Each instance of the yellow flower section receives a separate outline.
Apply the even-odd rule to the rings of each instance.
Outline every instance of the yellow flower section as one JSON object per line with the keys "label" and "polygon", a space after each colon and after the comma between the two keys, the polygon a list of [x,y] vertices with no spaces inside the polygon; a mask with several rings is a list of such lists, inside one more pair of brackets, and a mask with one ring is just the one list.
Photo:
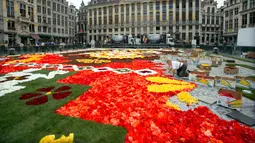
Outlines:
{"label": "yellow flower section", "polygon": [[200,65],[207,67],[211,65],[208,64],[202,64]]}
{"label": "yellow flower section", "polygon": [[94,52],[90,53],[90,57],[98,58],[113,59],[127,59],[144,58],[143,53],[142,51],[134,50],[129,51],[125,50],[116,50],[112,51],[106,51]]}
{"label": "yellow flower section", "polygon": [[182,102],[189,104],[187,105],[197,104],[198,103],[198,99],[192,96],[187,92],[179,92],[181,93],[177,94],[177,98]]}
{"label": "yellow flower section", "polygon": [[83,63],[98,63],[96,64],[104,63],[108,63],[112,61],[110,60],[106,60],[92,59],[78,59],[75,61]]}
{"label": "yellow flower section", "polygon": [[55,139],[55,135],[48,135],[42,138],[39,143],[73,143],[74,135],[74,133],[70,133],[68,137],[67,137],[63,135],[58,139]]}
{"label": "yellow flower section", "polygon": [[40,60],[46,55],[41,55],[38,54],[34,55],[30,55],[25,58],[27,59],[15,60],[7,62],[7,64],[22,63],[27,63]]}
{"label": "yellow flower section", "polygon": [[179,106],[176,104],[174,104],[169,101],[167,101],[166,104],[168,107],[178,110],[181,110]]}
{"label": "yellow flower section", "polygon": [[195,87],[195,86],[191,84],[189,85],[182,85],[166,84],[162,84],[160,85],[154,84],[150,85],[149,86],[148,84],[147,89],[149,92],[161,93],[168,92],[181,91],[187,89],[191,89]]}
{"label": "yellow flower section", "polygon": [[146,80],[157,83],[161,83],[172,84],[179,84],[186,85],[190,85],[190,83],[182,81],[171,79],[160,77],[147,77]]}

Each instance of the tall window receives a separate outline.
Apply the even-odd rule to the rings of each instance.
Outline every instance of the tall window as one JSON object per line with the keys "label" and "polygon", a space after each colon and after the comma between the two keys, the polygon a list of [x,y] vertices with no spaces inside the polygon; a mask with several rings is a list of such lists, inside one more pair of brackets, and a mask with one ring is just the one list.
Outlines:
{"label": "tall window", "polygon": [[118,13],[118,6],[116,4],[115,9],[115,13]]}
{"label": "tall window", "polygon": [[228,17],[228,11],[225,11],[225,17]]}
{"label": "tall window", "polygon": [[225,29],[228,30],[228,21],[225,21]]}
{"label": "tall window", "polygon": [[41,32],[41,26],[38,26],[38,32]]}
{"label": "tall window", "polygon": [[143,3],[143,13],[146,14],[147,14],[147,3]]}
{"label": "tall window", "polygon": [[238,18],[234,19],[234,28],[238,28],[238,19],[236,19]]}
{"label": "tall window", "polygon": [[28,14],[30,17],[33,16],[33,9],[34,11],[33,7],[28,7]]}
{"label": "tall window", "polygon": [[14,17],[14,4],[13,0],[7,0],[6,2],[7,12],[7,16],[12,17]]}
{"label": "tall window", "polygon": [[216,17],[212,16],[211,23],[212,24],[216,24],[214,22],[214,18]]}
{"label": "tall window", "polygon": [[154,6],[152,1],[151,3],[150,1],[150,10],[152,11],[153,10],[153,6]]}
{"label": "tall window", "polygon": [[38,23],[41,23],[41,16],[36,17],[38,18]]}
{"label": "tall window", "polygon": [[51,24],[51,18],[48,18],[48,24]]}
{"label": "tall window", "polygon": [[53,2],[53,11],[56,11],[56,4],[57,3]]}
{"label": "tall window", "polygon": [[20,4],[20,12],[21,16],[26,17],[26,5],[21,3]]}
{"label": "tall window", "polygon": [[67,7],[65,7],[65,14],[67,14]]}
{"label": "tall window", "polygon": [[176,0],[176,10],[179,10],[179,0]]}
{"label": "tall window", "polygon": [[121,5],[121,12],[124,12],[124,5]]}
{"label": "tall window", "polygon": [[166,1],[163,1],[162,4],[162,11],[165,12],[166,12]]}
{"label": "tall window", "polygon": [[43,32],[46,33],[47,31],[47,27],[45,26],[43,26]]}
{"label": "tall window", "polygon": [[67,28],[68,24],[68,19],[67,21],[68,17],[65,17],[65,25]]}
{"label": "tall window", "polygon": [[35,30],[33,29],[35,29],[33,24],[32,24],[30,25],[29,26],[29,30],[30,32],[34,32]]}
{"label": "tall window", "polygon": [[57,11],[60,12],[60,4],[57,4]]}
{"label": "tall window", "polygon": [[160,2],[158,1],[156,1],[156,10],[160,10]]}
{"label": "tall window", "polygon": [[129,20],[129,14],[127,14],[126,17],[126,22],[128,25],[130,21]]}
{"label": "tall window", "polygon": [[250,24],[253,25],[255,24],[255,12],[251,12],[250,15]]}
{"label": "tall window", "polygon": [[15,22],[10,20],[8,20],[8,29],[11,30],[15,30]]}
{"label": "tall window", "polygon": [[62,4],[61,9],[61,13],[64,13],[64,6]]}
{"label": "tall window", "polygon": [[250,8],[255,8],[255,0],[250,0]]}
{"label": "tall window", "polygon": [[247,14],[244,14],[242,17],[242,23],[243,27],[245,25],[247,25]]}
{"label": "tall window", "polygon": [[57,25],[61,26],[60,25],[60,15],[57,15]]}
{"label": "tall window", "polygon": [[46,17],[43,17],[43,23],[48,23],[46,21]]}
{"label": "tall window", "polygon": [[40,13],[41,13],[41,6],[39,4],[37,7],[37,12]]}
{"label": "tall window", "polygon": [[229,29],[232,29],[233,27],[233,20],[229,20]]}
{"label": "tall window", "polygon": [[64,16],[62,16],[61,19],[61,26],[64,26]]}
{"label": "tall window", "polygon": [[49,1],[47,1],[47,6],[50,7],[51,6],[51,2]]}
{"label": "tall window", "polygon": [[237,15],[238,13],[238,7],[234,9],[234,14]]}
{"label": "tall window", "polygon": [[56,15],[57,14],[53,13],[53,25],[56,25]]}
{"label": "tall window", "polygon": [[51,9],[49,7],[47,10],[48,15],[51,15]]}
{"label": "tall window", "polygon": [[247,10],[248,2],[247,0],[245,1],[243,1],[243,10]]}
{"label": "tall window", "polygon": [[46,14],[46,7],[43,7],[43,14]]}

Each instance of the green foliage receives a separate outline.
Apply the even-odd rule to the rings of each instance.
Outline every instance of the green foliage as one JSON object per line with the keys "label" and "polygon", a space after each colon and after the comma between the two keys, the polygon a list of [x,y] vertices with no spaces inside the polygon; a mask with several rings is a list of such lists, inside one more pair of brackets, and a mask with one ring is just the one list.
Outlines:
{"label": "green foliage", "polygon": [[73,73],[69,73],[64,75],[58,75],[54,78],[49,80],[42,78],[29,82],[21,84],[26,86],[26,88],[22,90],[0,97],[0,112],[1,116],[0,121],[0,142],[7,143],[35,143],[39,142],[41,138],[45,136],[51,134],[55,134],[58,138],[62,135],[69,135],[69,133],[74,133],[74,141],[77,143],[93,143],[102,142],[115,143],[124,142],[125,137],[127,132],[124,128],[110,125],[106,125],[97,123],[92,121],[88,121],[73,117],[68,117],[60,115],[55,113],[55,109],[56,110],[61,107],[69,101],[75,99],[91,87],[87,86],[77,85],[67,85],[71,87],[72,94],[66,98],[61,100],[53,100],[50,96],[48,102],[44,104],[36,106],[30,106],[26,105],[24,100],[19,100],[20,96],[25,93],[33,93],[36,89],[46,87],[53,86],[57,87],[67,84],[57,83],[56,81],[72,74]]}

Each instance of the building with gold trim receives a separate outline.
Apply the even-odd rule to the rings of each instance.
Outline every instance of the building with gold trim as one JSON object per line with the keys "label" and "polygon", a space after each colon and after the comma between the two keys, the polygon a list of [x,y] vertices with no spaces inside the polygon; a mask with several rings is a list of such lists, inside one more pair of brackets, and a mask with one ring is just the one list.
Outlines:
{"label": "building with gold trim", "polygon": [[146,0],[132,1],[125,0],[121,1],[111,0],[113,1],[96,0],[92,0],[87,7],[87,41],[90,42],[91,40],[102,41],[106,36],[117,35],[132,35],[136,37],[147,34],[172,34],[176,40],[177,39],[182,40],[186,42],[190,42],[196,35],[201,37],[201,0]]}
{"label": "building with gold trim", "polygon": [[25,45],[30,45],[28,44],[34,45],[36,40],[48,42],[52,41],[69,43],[73,41],[75,34],[75,6],[69,6],[67,0],[1,0],[2,4],[4,24],[3,23],[4,29],[4,41],[8,41],[9,45],[15,45],[21,43]]}

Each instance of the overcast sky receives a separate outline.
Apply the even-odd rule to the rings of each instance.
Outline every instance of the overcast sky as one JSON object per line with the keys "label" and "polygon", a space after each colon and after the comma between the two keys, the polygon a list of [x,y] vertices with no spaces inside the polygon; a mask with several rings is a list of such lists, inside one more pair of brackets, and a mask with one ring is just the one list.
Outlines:
{"label": "overcast sky", "polygon": [[[68,3],[70,3],[76,6],[76,8],[79,8],[82,1],[82,0],[66,0],[70,2]],[[218,3],[218,7],[222,6],[223,5],[223,1],[225,0],[216,0]],[[87,3],[91,0],[83,0],[84,1],[85,5],[87,5]]]}

